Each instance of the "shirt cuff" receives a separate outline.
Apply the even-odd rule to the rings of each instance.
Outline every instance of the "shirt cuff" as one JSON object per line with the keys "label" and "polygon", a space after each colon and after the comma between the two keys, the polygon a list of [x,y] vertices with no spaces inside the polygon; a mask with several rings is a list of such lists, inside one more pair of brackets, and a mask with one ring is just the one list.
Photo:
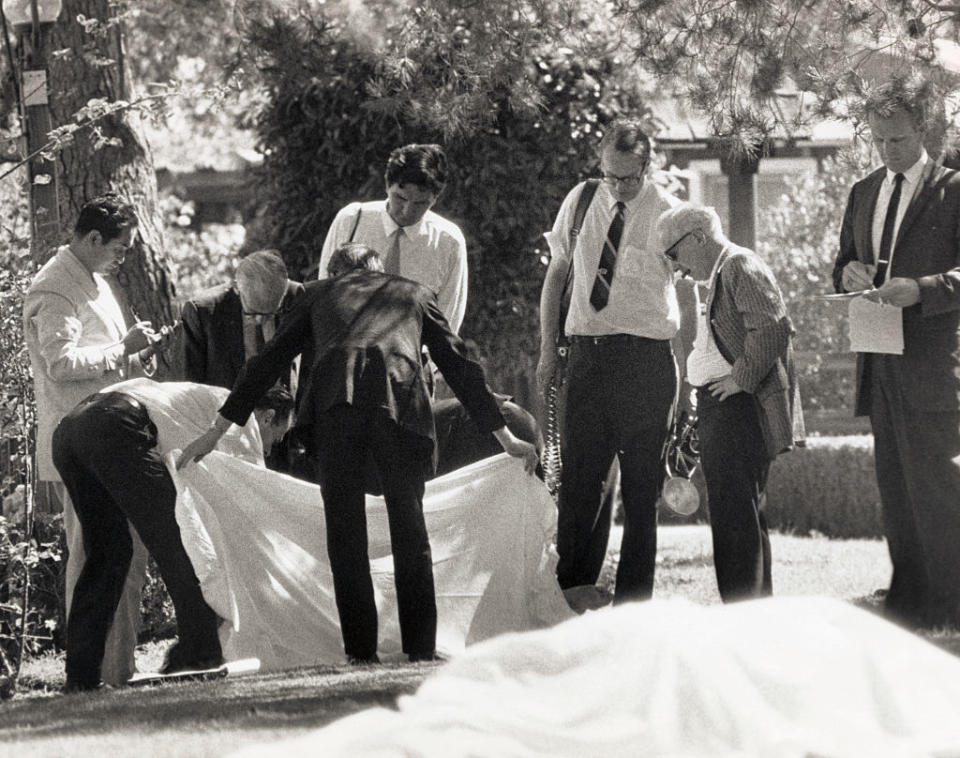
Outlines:
{"label": "shirt cuff", "polygon": [[125,353],[125,349],[122,342],[104,349],[104,364],[103,362],[104,373],[108,373],[117,370],[120,366],[123,360]]}

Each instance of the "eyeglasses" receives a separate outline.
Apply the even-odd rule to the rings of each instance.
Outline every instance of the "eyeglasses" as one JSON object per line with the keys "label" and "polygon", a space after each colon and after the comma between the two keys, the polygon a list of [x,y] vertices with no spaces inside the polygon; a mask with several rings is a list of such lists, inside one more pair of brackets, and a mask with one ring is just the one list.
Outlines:
{"label": "eyeglasses", "polygon": [[622,184],[625,186],[631,187],[639,185],[643,180],[643,171],[636,174],[625,176],[619,176],[603,173],[602,178],[603,182],[611,185]]}
{"label": "eyeglasses", "polygon": [[244,310],[242,315],[249,317],[271,317],[275,315],[277,311],[264,312],[248,311]]}
{"label": "eyeglasses", "polygon": [[685,233],[663,252],[663,255],[670,260],[674,262],[678,261],[678,254],[677,249],[681,242],[689,236],[695,233],[696,230],[692,230]]}

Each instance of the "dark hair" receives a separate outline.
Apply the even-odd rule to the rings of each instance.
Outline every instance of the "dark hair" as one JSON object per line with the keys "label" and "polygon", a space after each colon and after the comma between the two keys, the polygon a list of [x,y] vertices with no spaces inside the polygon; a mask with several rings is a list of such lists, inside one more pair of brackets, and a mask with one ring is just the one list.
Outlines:
{"label": "dark hair", "polygon": [[285,388],[278,384],[273,386],[257,400],[254,406],[256,410],[273,410],[275,415],[275,419],[281,421],[286,421],[290,419],[294,413],[295,401],[290,392]]}
{"label": "dark hair", "polygon": [[896,75],[868,91],[862,105],[864,119],[874,114],[882,118],[887,118],[900,109],[907,113],[918,131],[925,131],[932,126],[932,122],[938,114],[938,90],[934,83],[919,73],[913,72],[904,74]]}
{"label": "dark hair", "polygon": [[378,252],[364,244],[360,243],[347,242],[342,244],[335,249],[328,263],[327,270],[328,276],[333,277],[354,270],[363,269],[371,271],[382,272],[384,268]]}
{"label": "dark hair", "polygon": [[440,194],[446,184],[448,175],[447,160],[442,148],[435,144],[411,144],[394,149],[391,153],[387,162],[385,175],[386,185],[415,185],[436,195]]}
{"label": "dark hair", "polygon": [[644,130],[640,120],[626,118],[616,120],[610,124],[600,143],[601,152],[609,146],[620,152],[632,153],[648,161],[651,153],[651,140]]}
{"label": "dark hair", "polygon": [[82,238],[92,231],[98,231],[104,243],[108,242],[120,236],[126,229],[138,226],[133,205],[125,201],[116,194],[106,194],[87,201],[81,208],[74,230],[76,237]]}

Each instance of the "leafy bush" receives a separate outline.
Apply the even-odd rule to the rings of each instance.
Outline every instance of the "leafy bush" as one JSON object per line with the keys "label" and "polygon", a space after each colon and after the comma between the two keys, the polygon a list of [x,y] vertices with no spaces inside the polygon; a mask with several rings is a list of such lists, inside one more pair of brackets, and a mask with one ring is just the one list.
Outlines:
{"label": "leafy bush", "polygon": [[873,454],[872,437],[868,436],[810,438],[807,446],[778,457],[771,469],[767,491],[767,513],[770,526],[778,530],[806,534],[813,532],[836,538],[878,538],[883,536]]}
{"label": "leafy bush", "polygon": [[181,303],[201,290],[232,280],[240,257],[239,253],[245,242],[246,232],[242,224],[208,224],[199,230],[194,223],[195,207],[193,201],[184,201],[175,195],[167,193],[160,196],[160,204],[164,225],[165,251]]}
{"label": "leafy bush", "polygon": [[815,295],[833,293],[832,272],[839,245],[839,231],[850,188],[855,180],[866,173],[868,156],[860,152],[849,151],[824,160],[819,173],[801,176],[790,182],[789,190],[760,220],[757,249],[772,268],[782,291],[797,332],[794,341],[794,348],[806,358],[800,365],[800,385],[804,409],[810,411],[827,409],[843,411],[852,416],[853,410],[854,378],[852,370],[832,370],[831,356],[850,356],[847,350],[845,305],[813,299]]}
{"label": "leafy bush", "polygon": [[[0,607],[4,611],[0,616],[0,643],[11,659],[18,660],[18,648],[22,636],[26,653],[34,654],[50,648],[53,644],[62,642],[62,593],[61,546],[62,517],[58,515],[41,514],[34,520],[32,534],[26,534],[23,525],[0,516]],[[29,603],[25,615],[22,603],[24,583],[29,576]]]}
{"label": "leafy bush", "polygon": [[[532,51],[521,61],[523,85],[530,89],[540,108],[518,107],[510,87],[476,94],[490,102],[486,120],[471,131],[448,137],[424,124],[423,114],[431,105],[396,96],[372,98],[380,72],[377,55],[318,13],[314,17],[275,18],[269,23],[248,25],[245,32],[250,49],[256,51],[270,97],[257,122],[264,162],[257,182],[263,209],[259,239],[281,250],[291,270],[305,274],[317,260],[328,227],[338,209],[352,200],[384,197],[383,172],[390,149],[408,142],[444,142],[453,174],[435,210],[459,224],[468,238],[470,291],[463,335],[472,341],[497,386],[509,386],[514,376],[530,371],[539,345],[538,302],[546,261],[542,232],[550,228],[563,196],[579,179],[596,169],[596,131],[622,112],[650,117],[639,92],[623,84],[618,62],[611,56],[583,59],[568,49]],[[444,59],[419,55],[418,77],[429,78],[425,67],[437,66],[437,77],[452,76]]]}

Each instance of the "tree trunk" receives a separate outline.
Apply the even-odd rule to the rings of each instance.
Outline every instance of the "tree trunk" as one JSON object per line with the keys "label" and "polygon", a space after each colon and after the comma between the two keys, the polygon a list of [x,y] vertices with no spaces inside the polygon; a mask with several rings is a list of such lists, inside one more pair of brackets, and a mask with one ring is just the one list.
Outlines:
{"label": "tree trunk", "polygon": [[[162,224],[157,199],[157,185],[152,155],[136,113],[125,111],[103,118],[94,127],[77,130],[74,141],[64,147],[57,157],[62,242],[69,238],[82,203],[102,193],[114,192],[129,200],[136,208],[139,226],[134,242],[112,285],[129,315],[152,321],[155,328],[173,322],[175,289],[165,257]],[[62,13],[49,34],[50,107],[54,127],[74,122],[74,114],[94,98],[111,102],[131,99],[126,78],[121,24],[111,18],[111,3],[106,0],[64,0]],[[92,29],[85,29],[78,19],[81,15],[89,26],[94,18],[100,22]],[[170,374],[170,365],[161,365],[159,379]],[[48,258],[53,251],[49,248],[41,254]]]}

